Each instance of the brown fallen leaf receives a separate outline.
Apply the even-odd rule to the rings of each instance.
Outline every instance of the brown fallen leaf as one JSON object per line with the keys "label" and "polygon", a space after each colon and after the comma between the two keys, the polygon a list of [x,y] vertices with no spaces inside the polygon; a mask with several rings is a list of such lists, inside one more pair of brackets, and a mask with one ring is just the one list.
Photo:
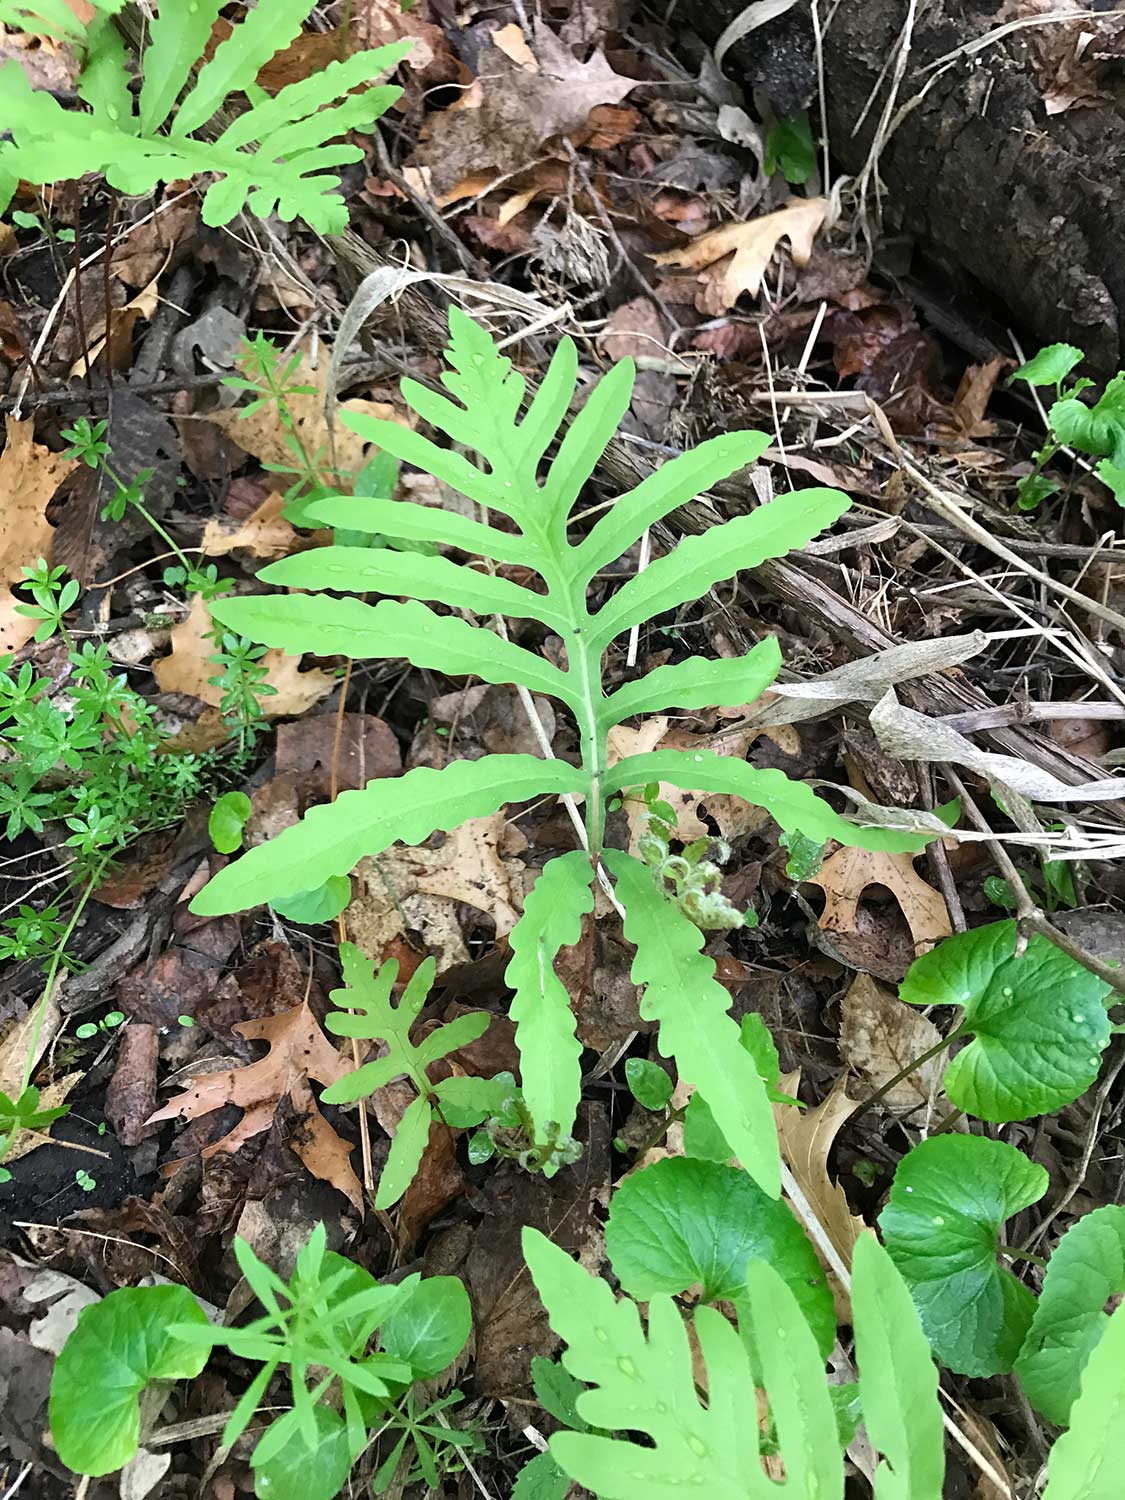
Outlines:
{"label": "brown fallen leaf", "polygon": [[[638,81],[615,72],[600,49],[581,62],[547,27],[537,23],[531,40],[535,70],[524,60],[516,61],[494,42],[481,50],[478,78],[453,107],[430,115],[427,135],[416,152],[416,166],[428,173],[427,186],[438,199],[469,176],[491,166],[494,176],[516,172],[541,154],[542,143],[553,137],[569,135],[585,126],[591,111],[598,105],[619,103]],[[504,45],[512,45],[511,28],[504,28]]]}
{"label": "brown fallen leaf", "polygon": [[362,1189],[349,1164],[350,1146],[340,1140],[321,1115],[309,1086],[309,1079],[327,1087],[352,1069],[352,1062],[337,1052],[325,1036],[307,1001],[277,1015],[238,1024],[233,1029],[246,1039],[267,1041],[270,1051],[255,1063],[198,1077],[189,1089],[149,1116],[148,1124],[173,1119],[193,1120],[231,1103],[244,1111],[241,1121],[226,1135],[202,1150],[202,1157],[234,1152],[248,1140],[269,1129],[280,1101],[287,1096],[302,1121],[289,1142],[310,1173],[334,1184],[362,1211]]}
{"label": "brown fallen leaf", "polygon": [[356,871],[355,894],[347,912],[347,923],[354,940],[367,952],[380,957],[408,928],[417,931],[436,960],[438,974],[469,959],[457,908],[462,902],[493,917],[498,937],[508,933],[516,922],[523,902],[523,861],[513,857],[513,830],[502,812],[487,818],[469,820],[447,835],[438,847],[394,847],[375,859],[361,861]]}
{"label": "brown fallen leaf", "polygon": [[305,540],[290,523],[280,516],[286,502],[281,492],[269,495],[246,519],[215,517],[207,523],[201,539],[200,550],[205,556],[222,556],[240,548],[259,558],[277,558],[287,555]]}
{"label": "brown fallen leaf", "polygon": [[125,368],[129,359],[133,329],[138,321],[151,319],[159,303],[157,288],[159,277],[171,255],[169,250],[168,257],[152,278],[130,301],[119,307],[111,306],[107,319],[104,311],[87,330],[89,345],[73,363],[69,372],[69,379],[84,377],[105,351],[110,367],[117,369]]}
{"label": "brown fallen leaf", "polygon": [[[842,1073],[821,1105],[803,1111],[791,1105],[774,1105],[774,1111],[781,1153],[817,1218],[846,1265],[850,1265],[854,1245],[866,1226],[862,1219],[852,1214],[844,1190],[828,1176],[827,1161],[838,1131],[861,1103],[846,1093],[846,1075]],[[778,1085],[781,1091],[795,1097],[800,1076],[798,1072],[781,1077]],[[834,1275],[829,1271],[830,1282],[838,1299],[842,1293]]]}
{"label": "brown fallen leaf", "polygon": [[824,931],[849,933],[857,931],[857,915],[860,898],[869,886],[877,884],[889,889],[901,909],[911,932],[916,957],[953,932],[944,898],[914,871],[913,862],[917,854],[896,854],[846,847],[838,850],[807,883],[820,887],[825,893],[825,905],[818,924]]}
{"label": "brown fallen leaf", "polygon": [[743,293],[757,297],[763,276],[782,239],[788,239],[794,264],[804,266],[811,257],[815,237],[829,210],[828,200],[822,198],[794,199],[777,211],[746,222],[728,224],[701,236],[679,249],[650,256],[654,263],[699,271],[700,288],[695,298],[698,309],[715,317],[732,308]]}
{"label": "brown fallen leaf", "polygon": [[[916,1007],[906,1004],[867,973],[859,973],[852,982],[843,1003],[839,1044],[842,1058],[870,1090],[878,1089],[914,1059],[940,1042],[942,1033]],[[884,1095],[880,1103],[895,1114],[910,1114],[918,1110],[931,1110],[943,1096],[939,1088],[943,1061],[935,1056],[907,1075]]]}
{"label": "brown fallen leaf", "polygon": [[606,357],[614,361],[626,358],[667,358],[667,334],[663,318],[655,303],[645,297],[639,297],[619,305],[610,316],[600,338]]}
{"label": "brown fallen leaf", "polygon": [[361,789],[369,780],[398,775],[402,770],[401,753],[394,733],[384,721],[373,715],[348,712],[341,716],[332,713],[306,717],[278,728],[276,747],[276,769],[278,774],[296,773],[300,776],[301,790],[306,798],[329,797],[332,785],[332,768],[335,761],[337,790]]}
{"label": "brown fallen leaf", "polygon": [[[264,465],[291,466],[295,458],[287,440],[289,430],[281,424],[274,404],[267,403],[254,410],[235,408],[209,413],[204,419],[217,427],[240,448]],[[316,364],[312,364],[307,345],[302,348],[300,363],[292,375],[292,384],[311,387],[310,393],[289,395],[285,401],[293,418],[295,434],[308,453],[329,452],[330,433],[325,415],[325,401],[331,354],[331,348],[321,341]],[[335,429],[335,463],[340,472],[352,475],[362,469],[368,441],[338,420]],[[351,398],[338,404],[338,411],[407,423],[405,418],[391,403]]]}
{"label": "brown fallen leaf", "polygon": [[14,612],[19,601],[10,588],[21,580],[23,566],[33,566],[40,556],[50,561],[54,528],[46,518],[46,509],[62,481],[76,469],[78,461],[66,459],[33,441],[34,422],[7,418],[7,441],[0,459],[0,494],[3,498],[3,525],[0,529],[0,652],[15,652],[33,637],[38,622]]}
{"label": "brown fallen leaf", "polygon": [[[211,658],[219,648],[207,635],[213,626],[202,595],[194,595],[188,616],[170,631],[171,653],[153,663],[154,676],[161,691],[185,693],[217,708],[222,700],[222,690],[209,679],[220,675],[221,669]],[[276,690],[275,694],[263,697],[262,706],[267,717],[298,716],[328,695],[336,685],[336,677],[319,669],[299,671],[301,658],[288,655],[277,649],[269,649],[260,661],[267,671],[266,682]]]}

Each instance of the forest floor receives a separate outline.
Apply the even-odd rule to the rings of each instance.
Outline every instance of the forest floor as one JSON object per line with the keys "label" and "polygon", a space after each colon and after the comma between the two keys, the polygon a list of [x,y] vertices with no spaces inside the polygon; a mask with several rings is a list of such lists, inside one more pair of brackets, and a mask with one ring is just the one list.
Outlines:
{"label": "forest floor", "polygon": [[[1103,969],[1125,959],[1122,802],[1054,798],[1060,786],[1112,777],[1123,747],[1121,506],[1082,459],[1052,462],[1059,489],[1031,512],[1013,502],[1044,435],[1044,406],[1012,373],[1032,353],[993,300],[947,281],[853,196],[831,196],[807,124],[761,121],[698,40],[610,0],[524,12],[352,0],[350,27],[363,38],[414,37],[401,100],[343,178],[356,245],[247,215],[224,231],[204,227],[191,183],[127,201],[93,180],[20,196],[0,227],[0,390],[8,437],[0,459],[0,640],[65,713],[75,681],[64,640],[17,611],[22,570],[46,555],[82,588],[64,615],[69,642],[102,645],[161,733],[161,757],[200,757],[206,773],[162,776],[142,826],[86,894],[87,853],[58,821],[12,820],[0,867],[0,1090],[18,1094],[29,1052],[44,1103],[69,1111],[13,1154],[0,1203],[0,1493],[62,1495],[74,1484],[45,1440],[47,1391],[60,1317],[44,1332],[37,1306],[79,1285],[102,1295],[156,1273],[223,1307],[239,1279],[233,1237],[286,1273],[314,1224],[379,1278],[442,1273],[463,1279],[474,1311],[471,1343],[444,1385],[462,1393],[444,1415],[473,1438],[464,1464],[448,1449],[440,1492],[503,1498],[554,1424],[530,1386],[531,1359],[558,1351],[523,1265],[519,1229],[535,1225],[597,1271],[612,1187],[642,1159],[684,1152],[680,1116],[642,1107],[626,1084],[626,1061],[659,1058],[613,911],[598,916],[560,961],[584,1049],[579,1160],[546,1179],[510,1159],[470,1160],[469,1132],[435,1128],[417,1175],[393,1211],[373,1210],[371,1192],[410,1094],[392,1083],[370,1100],[362,1140],[357,1109],[317,1104],[308,1071],[338,972],[339,933],[408,976],[430,955],[438,971],[422,1025],[485,1009],[494,1024],[453,1059],[469,1077],[519,1072],[505,980],[509,934],[537,871],[575,838],[554,800],[500,813],[358,867],[342,922],[298,923],[263,906],[237,916],[195,917],[187,903],[221,864],[207,827],[218,794],[248,794],[247,847],[290,827],[308,807],[369,780],[491,753],[540,753],[516,691],[398,662],[265,655],[238,692],[202,600],[167,570],[181,553],[246,593],[263,565],[311,545],[283,514],[295,447],[354,475],[372,458],[357,433],[327,427],[323,400],[335,354],[345,409],[407,421],[398,378],[436,382],[450,301],[486,324],[525,374],[539,377],[559,336],[574,338],[585,377],[631,355],[639,372],[621,446],[641,472],[719,432],[760,427],[771,439],[762,463],[716,501],[727,516],[794,488],[831,485],[853,500],[844,520],[792,558],[724,584],[616,645],[618,674],[781,642],[780,690],[740,709],[672,711],[618,731],[617,754],[702,744],[818,786],[838,808],[936,809],[959,797],[960,831],[915,857],[830,848],[801,871],[768,815],[728,797],[675,793],[675,841],[711,838],[728,902],[757,920],[706,938],[735,1018],[759,1012],[778,1045],[782,1088],[806,1106],[781,1128],[783,1156],[839,1249],[877,1217],[901,1157],[950,1113],[937,1060],[917,1064],[947,1024],[897,997],[910,964],[948,936],[1016,913]],[[1095,1083],[1072,1104],[1002,1131],[1050,1174],[1046,1196],[1007,1223],[1006,1242],[1049,1250],[1072,1217],[1123,1198],[1121,1051],[1114,1039]],[[253,1490],[245,1451],[221,1452],[217,1433],[246,1381],[238,1360],[215,1361],[173,1420],[186,1425],[154,1493],[233,1497]],[[946,1379],[965,1433],[1020,1495],[1043,1461],[1045,1431],[1010,1377]],[[261,335],[298,363],[288,425],[274,403],[243,416],[244,339]],[[259,79],[271,90],[325,65],[346,42],[330,4]],[[116,478],[142,488],[146,513],[106,514],[106,469],[65,457],[77,419],[102,422]],[[358,279],[377,264],[420,273],[383,302],[350,349],[336,343]],[[8,32],[0,47],[57,92],[74,87],[67,49]],[[994,1497],[998,1489],[952,1448],[946,1494]],[[990,794],[1001,756],[1024,770],[1025,817]],[[397,497],[457,507],[441,481],[404,468]],[[564,713],[535,702],[554,754],[574,759],[577,738]],[[88,746],[52,764],[43,797],[91,770]],[[614,812],[608,842],[636,842],[644,807]],[[55,983],[43,1001],[44,972],[84,895]],[[583,495],[586,511],[613,499],[613,480],[600,472]],[[679,512],[651,544],[664,551],[692,522]],[[201,1074],[218,1078],[204,1105],[184,1094]],[[897,703],[916,712],[908,725],[869,716]],[[425,1480],[402,1470],[391,1490],[424,1495]]]}

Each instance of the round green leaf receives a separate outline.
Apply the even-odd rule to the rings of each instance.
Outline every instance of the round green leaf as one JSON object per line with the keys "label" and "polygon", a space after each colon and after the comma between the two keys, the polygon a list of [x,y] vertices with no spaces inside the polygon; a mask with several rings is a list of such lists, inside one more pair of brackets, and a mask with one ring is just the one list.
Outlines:
{"label": "round green leaf", "polygon": [[1108,1321],[1103,1309],[1108,1300],[1125,1292],[1125,1207],[1109,1206],[1090,1212],[1069,1229],[1050,1258],[1033,1322],[1014,1368],[1031,1403],[1048,1420],[1060,1426],[1067,1426],[1073,1401],[1078,1397],[1082,1372]]}
{"label": "round green leaf", "polygon": [[786,1205],[765,1195],[746,1173],[720,1163],[669,1157],[627,1177],[614,1195],[606,1228],[606,1249],[622,1288],[643,1301],[658,1293],[677,1294],[700,1282],[705,1300],[729,1299],[737,1302],[745,1297],[747,1264],[752,1260],[765,1259],[783,1276],[825,1353],[836,1338],[832,1295],[812,1247]]}
{"label": "round green leaf", "polygon": [[272,909],[281,916],[302,925],[314,925],[331,921],[344,910],[351,898],[351,884],[349,876],[329,876],[321,886],[271,903]]}
{"label": "round green leaf", "polygon": [[625,1065],[626,1082],[635,1099],[645,1108],[652,1111],[658,1111],[664,1108],[671,1097],[674,1086],[670,1075],[657,1064],[649,1060],[640,1058],[629,1058]]}
{"label": "round green leaf", "polygon": [[50,1392],[49,1413],[52,1436],[61,1461],[76,1473],[99,1476],[118,1470],[136,1454],[139,1444],[139,1395],[149,1382],[196,1377],[207,1363],[208,1347],[184,1344],[169,1331],[173,1324],[208,1322],[193,1294],[180,1285],[146,1288],[122,1288],[83,1310],[55,1363]]}
{"label": "round green leaf", "polygon": [[1096,1078],[1111,1031],[1104,1003],[1110,988],[1041,935],[1032,935],[1023,954],[1015,955],[1017,924],[1010,919],[954,936],[914,962],[899,992],[904,1000],[918,1005],[957,1004],[964,1008],[963,1027],[976,1037],[951,1060],[944,1077],[946,1091],[957,1108],[994,1123],[1018,1120],[1060,1108],[1082,1094]]}
{"label": "round green leaf", "polygon": [[1030,360],[1013,372],[1009,379],[1009,384],[1020,378],[1035,386],[1048,385],[1058,385],[1085,357],[1084,352],[1078,347],[1065,343],[1057,343],[1042,349]]}
{"label": "round green leaf", "polygon": [[996,1261],[1000,1228],[1006,1219],[1040,1199],[1047,1188],[1047,1172],[1010,1145],[982,1137],[942,1134],[921,1142],[899,1163],[888,1202],[878,1220],[887,1249],[911,1291],[924,1329],[937,1358],[957,1373],[982,1377],[1010,1370],[1033,1318],[1035,1298],[1027,1287]]}
{"label": "round green leaf", "polygon": [[409,1364],[418,1380],[430,1379],[440,1373],[460,1354],[471,1331],[472,1315],[468,1295],[462,1280],[451,1276],[435,1276],[419,1280],[396,1306],[383,1325],[379,1343],[385,1352]]}
{"label": "round green leaf", "polygon": [[338,1412],[324,1404],[314,1408],[317,1431],[316,1445],[310,1448],[296,1423],[291,1424],[292,1429],[282,1446],[260,1465],[256,1460],[256,1454],[251,1457],[255,1480],[255,1494],[259,1500],[331,1500],[343,1489],[353,1461],[344,1420]]}
{"label": "round green leaf", "polygon": [[222,854],[232,854],[241,847],[243,839],[243,829],[252,811],[250,798],[242,791],[230,791],[219,797],[211,810],[208,825],[208,831],[215,849]]}

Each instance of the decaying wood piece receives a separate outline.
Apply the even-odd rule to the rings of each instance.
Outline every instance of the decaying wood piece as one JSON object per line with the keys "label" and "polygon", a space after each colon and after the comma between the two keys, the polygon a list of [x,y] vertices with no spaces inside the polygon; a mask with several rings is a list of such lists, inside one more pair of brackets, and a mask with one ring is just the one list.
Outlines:
{"label": "decaying wood piece", "polygon": [[[837,169],[854,174],[864,170],[892,83],[899,39],[913,12],[913,27],[896,107],[911,106],[878,156],[887,228],[904,227],[942,260],[973,274],[1041,341],[1068,340],[1086,348],[1095,370],[1105,376],[1125,362],[1125,200],[1120,190],[1120,164],[1125,154],[1125,17],[1088,18],[1093,6],[1060,0],[1048,7],[981,0],[931,0],[913,7],[907,0],[821,0],[825,87],[831,154]],[[793,8],[732,46],[722,65],[727,76],[742,87],[764,89],[782,115],[818,105],[810,0],[799,0]],[[744,6],[744,0],[682,0],[676,15],[712,44]],[[1009,20],[1035,20],[1048,10],[1074,19],[1014,29],[981,47],[976,45]],[[1075,61],[1084,31],[1094,37]]]}

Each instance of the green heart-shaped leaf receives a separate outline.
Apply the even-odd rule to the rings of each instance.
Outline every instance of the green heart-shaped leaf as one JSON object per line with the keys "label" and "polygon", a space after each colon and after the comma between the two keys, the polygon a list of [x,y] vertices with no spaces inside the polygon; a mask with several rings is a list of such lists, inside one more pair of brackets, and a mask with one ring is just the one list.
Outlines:
{"label": "green heart-shaped leaf", "polygon": [[745,1173],[723,1164],[685,1158],[667,1158],[627,1177],[614,1195],[606,1228],[606,1249],[622,1288],[643,1301],[658,1293],[677,1294],[700,1282],[704,1300],[744,1301],[747,1267],[752,1259],[768,1260],[792,1291],[825,1354],[836,1337],[832,1294],[811,1246],[786,1204],[763,1193]]}
{"label": "green heart-shaped leaf", "polygon": [[201,1373],[209,1353],[208,1347],[187,1345],[169,1331],[175,1323],[207,1324],[206,1316],[191,1293],[182,1286],[119,1289],[83,1310],[55,1363],[50,1392],[49,1413],[52,1436],[61,1461],[76,1473],[100,1476],[121,1468],[137,1453],[140,1433],[139,1395],[153,1381],[191,1378]]}
{"label": "green heart-shaped leaf", "polygon": [[1041,1198],[1047,1187],[1047,1172],[1011,1146],[985,1137],[938,1135],[919,1143],[899,1164],[887,1205],[878,1219],[887,1249],[909,1287],[925,1331],[939,1360],[958,1373],[982,1377],[1011,1369],[1033,1318],[1036,1300],[1029,1289],[996,1261],[1000,1228],[1006,1219]]}
{"label": "green heart-shaped leaf", "polygon": [[1015,955],[1017,924],[1011,919],[953,936],[913,963],[901,987],[901,998],[916,1005],[957,1004],[965,1008],[960,1030],[975,1033],[975,1039],[952,1059],[945,1073],[944,1086],[953,1103],[968,1113],[996,1123],[1017,1120],[1058,1109],[1077,1098],[1095,1080],[1111,1032],[1104,1002],[1110,988],[1041,935],[1032,935],[1023,954]]}
{"label": "green heart-shaped leaf", "polygon": [[1125,1292],[1125,1207],[1107,1206],[1089,1213],[1069,1229],[1050,1258],[1034,1320],[1014,1367],[1030,1401],[1048,1420],[1060,1426],[1066,1425],[1079,1390],[1082,1372],[1108,1321],[1103,1309],[1109,1298]]}

